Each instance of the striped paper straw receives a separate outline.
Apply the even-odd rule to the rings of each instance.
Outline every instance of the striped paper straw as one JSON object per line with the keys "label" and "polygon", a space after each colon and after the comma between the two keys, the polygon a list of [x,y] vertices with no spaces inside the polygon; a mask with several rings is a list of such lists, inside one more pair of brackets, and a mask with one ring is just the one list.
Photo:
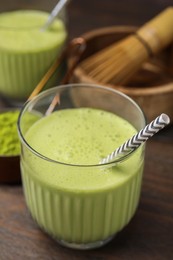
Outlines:
{"label": "striped paper straw", "polygon": [[129,139],[127,141],[114,151],[105,158],[101,160],[101,164],[107,163],[117,158],[123,157],[123,156],[136,149],[143,143],[145,142],[151,137],[170,123],[170,119],[168,115],[164,114],[162,114],[159,116],[144,128],[141,130],[136,134]]}

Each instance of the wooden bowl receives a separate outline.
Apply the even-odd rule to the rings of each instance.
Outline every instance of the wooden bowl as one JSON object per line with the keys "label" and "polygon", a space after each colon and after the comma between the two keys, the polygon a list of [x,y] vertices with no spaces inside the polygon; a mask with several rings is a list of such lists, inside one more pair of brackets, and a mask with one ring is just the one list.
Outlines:
{"label": "wooden bowl", "polygon": [[[163,113],[167,113],[170,117],[172,122],[173,118],[173,46],[170,46],[158,55],[154,57],[145,63],[127,84],[123,86],[111,85],[106,86],[119,90],[129,96],[138,103],[144,112],[148,121],[152,120],[160,114]],[[129,26],[112,26],[114,27],[109,27],[97,29],[86,33],[80,36],[86,40],[87,46],[81,58],[83,60],[98,51],[114,42],[118,41],[123,38],[134,32],[138,28]],[[75,70],[71,81],[81,83],[93,83],[102,84],[102,82],[97,82],[92,78],[89,77],[79,64],[79,65]],[[69,62],[70,65],[70,59]]]}
{"label": "wooden bowl", "polygon": [[20,168],[20,157],[18,156],[0,156],[0,163],[1,167],[0,176],[0,183],[3,184],[17,184],[21,183]]}
{"label": "wooden bowl", "polygon": [[[0,155],[0,184],[20,184],[21,182],[20,165],[20,155]],[[0,113],[3,113],[8,111],[17,110],[15,109],[9,108],[5,108],[0,110]]]}

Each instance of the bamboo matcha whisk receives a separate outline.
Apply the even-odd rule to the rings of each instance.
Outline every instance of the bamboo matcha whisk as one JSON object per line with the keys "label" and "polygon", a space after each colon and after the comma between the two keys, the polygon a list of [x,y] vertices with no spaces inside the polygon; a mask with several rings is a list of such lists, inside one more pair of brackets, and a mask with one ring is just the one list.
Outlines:
{"label": "bamboo matcha whisk", "polygon": [[143,26],[133,34],[118,42],[113,44],[106,48],[87,58],[80,63],[80,67],[84,70],[87,75],[92,78],[99,82],[105,83],[118,84],[122,84],[126,83],[135,72],[141,67],[142,63],[146,61],[150,57],[156,54],[170,44],[173,40],[173,7],[169,7],[162,12]]}

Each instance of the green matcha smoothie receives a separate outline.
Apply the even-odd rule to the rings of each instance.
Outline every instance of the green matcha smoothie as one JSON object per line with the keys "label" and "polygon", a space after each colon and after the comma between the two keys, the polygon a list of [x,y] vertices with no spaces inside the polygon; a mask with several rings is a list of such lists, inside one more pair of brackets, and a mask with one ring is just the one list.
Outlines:
{"label": "green matcha smoothie", "polygon": [[[19,100],[24,100],[28,97],[47,71],[50,66],[60,53],[65,42],[66,34],[65,26],[61,20],[57,19],[56,20],[49,29],[43,32],[40,29],[46,21],[49,13],[33,10],[21,10],[17,11],[5,12],[0,14],[0,89],[0,93],[9,98]],[[54,84],[54,78],[50,84]]]}
{"label": "green matcha smoothie", "polygon": [[25,196],[28,207],[33,217],[44,230],[61,243],[66,244],[85,245],[101,241],[108,240],[124,227],[131,219],[137,207],[139,199],[143,166],[142,147],[127,158],[117,164],[103,165],[99,165],[100,160],[114,150],[130,137],[136,133],[136,129],[128,122],[115,114],[98,109],[90,108],[74,108],[61,110],[54,112],[50,115],[44,117],[31,126],[25,135],[25,139],[33,151],[24,146],[21,162],[22,174]]}

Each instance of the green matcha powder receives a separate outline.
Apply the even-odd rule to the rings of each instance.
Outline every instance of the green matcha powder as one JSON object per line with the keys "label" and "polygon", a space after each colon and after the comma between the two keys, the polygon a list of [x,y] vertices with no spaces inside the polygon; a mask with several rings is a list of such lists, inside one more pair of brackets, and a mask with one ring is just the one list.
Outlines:
{"label": "green matcha powder", "polygon": [[19,155],[20,153],[20,144],[17,131],[17,120],[19,115],[19,111],[17,110],[13,110],[15,111],[11,111],[0,113],[0,155],[10,156],[11,155]]}

